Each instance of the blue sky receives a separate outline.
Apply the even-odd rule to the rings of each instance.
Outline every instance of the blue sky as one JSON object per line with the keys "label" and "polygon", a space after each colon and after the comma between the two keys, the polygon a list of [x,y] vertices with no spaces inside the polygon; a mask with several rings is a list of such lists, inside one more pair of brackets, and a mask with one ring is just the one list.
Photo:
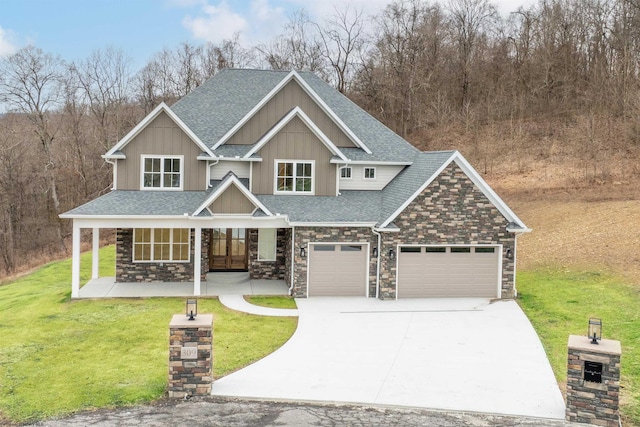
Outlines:
{"label": "blue sky", "polygon": [[[155,53],[165,47],[172,48],[184,41],[199,43],[207,41],[218,43],[223,39],[232,37],[235,32],[240,32],[242,43],[248,46],[267,41],[282,32],[283,26],[294,11],[303,8],[317,21],[332,15],[334,5],[341,8],[348,3],[371,14],[379,12],[390,0],[144,0],[0,0],[0,57],[11,53],[21,47],[32,44],[49,53],[58,54],[67,61],[86,58],[92,51],[110,46],[123,49],[133,60],[134,67],[140,67]],[[532,4],[536,0],[493,0],[503,15],[514,10],[520,5]]]}

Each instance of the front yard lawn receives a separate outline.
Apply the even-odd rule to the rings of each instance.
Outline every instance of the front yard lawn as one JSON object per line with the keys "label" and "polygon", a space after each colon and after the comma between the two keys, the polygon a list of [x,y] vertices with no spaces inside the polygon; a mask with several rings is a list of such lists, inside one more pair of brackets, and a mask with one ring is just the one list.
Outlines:
{"label": "front yard lawn", "polygon": [[[35,272],[0,287],[0,424],[3,417],[14,422],[32,421],[89,408],[123,405],[150,401],[164,396],[168,372],[168,326],[172,315],[184,312],[184,298],[123,299],[70,301],[71,262],[67,260],[48,264]],[[198,306],[200,313],[214,313],[214,376],[221,377],[269,354],[289,339],[296,328],[297,318],[262,317],[243,314],[226,309],[215,299],[200,298]],[[113,246],[101,250],[101,275],[112,276],[115,255]],[[82,282],[86,281],[90,275],[91,253],[85,253],[82,259]]]}
{"label": "front yard lawn", "polygon": [[622,279],[599,271],[575,271],[564,269],[541,268],[518,272],[517,283],[520,305],[532,323],[544,346],[557,379],[563,389],[566,382],[567,358],[567,343],[569,335],[587,335],[588,318],[599,317],[603,323],[602,338],[620,340],[622,347],[621,366],[621,412],[630,425],[640,425],[640,293],[637,287],[628,284]]}

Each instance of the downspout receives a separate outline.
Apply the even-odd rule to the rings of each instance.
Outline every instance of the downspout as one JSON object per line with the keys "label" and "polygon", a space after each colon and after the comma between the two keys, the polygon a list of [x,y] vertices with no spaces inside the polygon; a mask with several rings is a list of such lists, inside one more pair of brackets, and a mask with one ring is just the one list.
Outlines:
{"label": "downspout", "polygon": [[113,181],[112,190],[116,190],[116,175],[115,177],[116,171],[116,162],[114,161],[112,161],[106,158],[104,158],[105,162],[112,165],[113,167]]}
{"label": "downspout", "polygon": [[516,286],[517,261],[517,238],[521,235],[526,233],[522,232],[520,233],[514,233],[514,246],[513,253],[514,251],[513,260],[513,282],[514,294],[514,298],[517,298],[518,294]]}
{"label": "downspout", "polygon": [[291,236],[291,259],[290,286],[288,292],[289,296],[292,296],[292,294],[294,283],[294,277],[295,255],[295,226],[292,226],[291,231],[292,229]]}
{"label": "downspout", "polygon": [[380,271],[380,267],[381,245],[381,234],[375,230],[375,226],[371,226],[373,227],[371,229],[373,234],[377,235],[378,241],[377,251],[376,276],[376,298],[379,298],[379,287]]}

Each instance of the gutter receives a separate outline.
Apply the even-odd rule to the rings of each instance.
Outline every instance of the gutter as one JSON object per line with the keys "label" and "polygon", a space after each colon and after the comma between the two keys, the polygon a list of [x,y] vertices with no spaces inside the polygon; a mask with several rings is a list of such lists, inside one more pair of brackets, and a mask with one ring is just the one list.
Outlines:
{"label": "gutter", "polygon": [[381,234],[375,230],[375,227],[371,227],[372,233],[376,235],[378,239],[377,251],[376,278],[376,296],[377,300],[379,298],[380,284],[380,270],[381,246]]}
{"label": "gutter", "polygon": [[295,256],[295,226],[292,226],[291,231],[292,234],[291,239],[291,260],[290,285],[288,291],[288,295],[292,297],[292,293],[294,285],[294,278]]}

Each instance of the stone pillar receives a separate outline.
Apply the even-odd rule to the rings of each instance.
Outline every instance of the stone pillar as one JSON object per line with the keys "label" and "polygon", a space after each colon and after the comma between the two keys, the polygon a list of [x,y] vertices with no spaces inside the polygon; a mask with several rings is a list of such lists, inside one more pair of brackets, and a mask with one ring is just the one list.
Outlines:
{"label": "stone pillar", "polygon": [[173,316],[170,326],[169,377],[169,398],[182,398],[203,395],[210,395],[211,391],[213,375],[212,370],[212,332],[213,314],[199,314],[192,322],[184,314]]}
{"label": "stone pillar", "polygon": [[619,341],[601,339],[598,345],[592,344],[589,337],[570,335],[568,343],[568,357],[566,421],[602,426],[619,427],[620,360],[621,352],[621,346]]}

